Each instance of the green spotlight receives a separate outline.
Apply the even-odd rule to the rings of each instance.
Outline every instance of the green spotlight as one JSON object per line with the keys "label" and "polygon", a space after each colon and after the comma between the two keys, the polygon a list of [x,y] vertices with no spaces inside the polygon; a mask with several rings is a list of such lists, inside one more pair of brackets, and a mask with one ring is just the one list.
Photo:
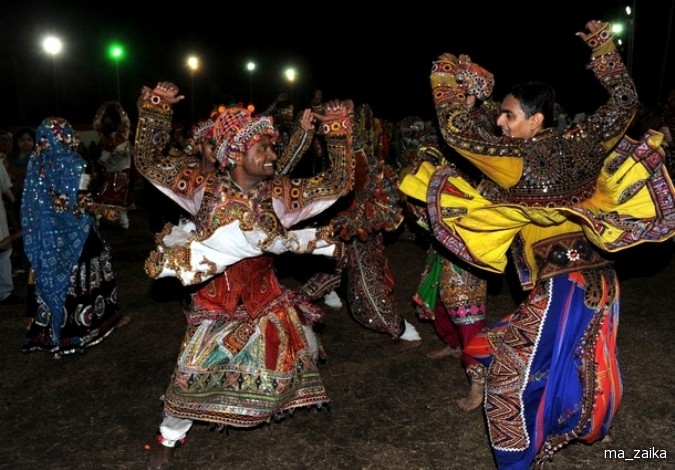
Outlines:
{"label": "green spotlight", "polygon": [[619,35],[623,34],[624,30],[624,24],[622,23],[611,23],[611,30],[613,34],[618,36]]}
{"label": "green spotlight", "polygon": [[124,47],[118,43],[114,43],[109,46],[108,50],[108,54],[110,58],[116,61],[121,60],[124,56]]}

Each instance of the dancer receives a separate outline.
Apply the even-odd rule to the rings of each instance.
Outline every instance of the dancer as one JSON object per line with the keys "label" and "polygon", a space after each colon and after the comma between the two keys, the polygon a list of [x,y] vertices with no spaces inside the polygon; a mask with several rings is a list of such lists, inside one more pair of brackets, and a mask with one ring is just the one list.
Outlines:
{"label": "dancer", "polygon": [[403,193],[425,203],[433,233],[444,246],[472,265],[496,272],[504,272],[509,246],[523,288],[531,291],[529,297],[512,313],[484,334],[476,335],[464,351],[487,365],[487,374],[478,383],[485,387],[484,404],[493,452],[499,469],[538,466],[571,441],[595,442],[606,437],[621,401],[623,386],[617,357],[616,342],[619,314],[619,284],[609,254],[644,242],[660,242],[675,235],[675,191],[664,164],[663,134],[648,132],[639,143],[623,136],[636,110],[638,99],[635,86],[615,47],[608,22],[589,21],[584,32],[576,33],[592,50],[589,68],[610,96],[604,106],[561,134],[554,132],[555,91],[545,83],[531,82],[515,85],[503,99],[494,118],[503,133],[502,137],[483,132],[471,119],[470,110],[476,102],[491,95],[494,76],[464,55],[443,54],[432,66],[431,82],[441,131],[446,142],[490,178],[477,191],[451,167],[436,168],[426,163],[401,183]]}
{"label": "dancer", "polygon": [[[469,395],[457,401],[457,406],[465,412],[478,408],[476,398],[481,399],[483,392],[483,388],[476,373],[476,368],[481,366],[480,362],[462,351],[474,337],[486,328],[487,278],[480,270],[460,260],[433,238],[429,242],[424,268],[417,288],[413,298],[420,319],[431,321],[438,336],[444,343],[443,347],[427,354],[430,359],[442,359],[450,357],[459,357],[470,381]],[[415,158],[411,158],[411,171],[416,171],[424,160],[435,166],[450,165],[457,170],[454,160],[450,162],[439,149],[440,144],[419,146]],[[428,233],[430,224],[426,208],[415,204],[405,204],[411,219]],[[461,172],[465,178],[469,178],[466,172]]]}
{"label": "dancer", "polygon": [[88,187],[90,178],[86,171],[85,161],[75,150],[77,143],[72,126],[64,118],[52,117],[44,120],[36,132],[37,146],[29,160],[24,187],[21,210],[21,222],[26,253],[31,265],[29,274],[27,314],[29,326],[22,348],[24,352],[40,350],[51,353],[55,358],[74,353],[83,353],[87,348],[99,343],[118,327],[127,323],[130,317],[123,316],[118,300],[110,246],[104,240],[93,222],[99,207],[94,203]]}
{"label": "dancer", "polygon": [[130,119],[118,101],[104,102],[97,111],[94,119],[93,126],[99,137],[94,160],[103,167],[103,175],[94,200],[102,208],[109,208],[120,215],[116,222],[124,229],[128,229],[129,224],[128,211],[134,207],[130,200],[132,148],[130,137]]}
{"label": "dancer", "polygon": [[280,285],[273,268],[274,254],[290,252],[340,257],[340,246],[332,241],[328,229],[286,230],[292,225],[325,209],[351,190],[354,178],[351,145],[351,102],[332,101],[326,107],[325,114],[313,114],[330,143],[331,168],[309,179],[293,179],[277,176],[275,171],[276,155],[272,148],[278,133],[269,117],[254,117],[244,108],[229,108],[217,116],[213,127],[218,171],[205,173],[193,157],[177,155],[164,156],[162,151],[168,140],[174,105],[184,98],[172,82],[159,82],[154,89],[144,87],[138,102],[139,120],[135,146],[135,164],[141,174],[190,213],[194,221],[165,229],[158,237],[159,245],[146,260],[146,272],[153,278],[173,276],[194,289],[186,313],[187,329],[174,373],[164,398],[165,419],[161,423],[158,436],[159,445],[152,455],[148,468],[163,468],[171,460],[175,446],[184,441],[195,419],[219,426],[254,427],[282,417],[298,407],[322,406],[330,401],[317,370],[317,347],[312,335],[311,325],[315,318],[302,317],[291,292]]}
{"label": "dancer", "polygon": [[335,233],[345,244],[345,256],[342,264],[336,265],[334,271],[318,272],[303,284],[300,291],[314,302],[321,299],[335,302],[331,295],[340,285],[345,273],[347,284],[346,288],[348,308],[354,319],[360,324],[371,330],[388,335],[394,340],[393,349],[407,350],[421,345],[422,340],[416,328],[406,320],[397,306],[394,294],[395,281],[385,251],[384,233],[397,230],[403,219],[402,208],[397,187],[397,176],[391,167],[385,163],[380,141],[382,130],[369,105],[363,104],[358,106],[355,114],[354,149],[357,179],[353,191],[339,203],[339,213],[329,216],[329,223]]}

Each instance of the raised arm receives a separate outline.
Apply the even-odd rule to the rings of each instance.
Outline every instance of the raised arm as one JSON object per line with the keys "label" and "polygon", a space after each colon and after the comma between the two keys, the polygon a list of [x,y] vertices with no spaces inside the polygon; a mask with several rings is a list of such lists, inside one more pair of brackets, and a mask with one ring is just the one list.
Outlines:
{"label": "raised arm", "polygon": [[282,153],[277,160],[276,165],[278,174],[284,176],[289,175],[310,147],[315,133],[314,124],[316,120],[310,108],[306,108],[303,112],[293,130],[288,142],[284,147]]}
{"label": "raised arm", "polygon": [[454,54],[444,53],[433,63],[430,77],[433,99],[436,107],[440,130],[446,139],[462,136],[471,137],[473,132],[476,132],[474,122],[469,116],[478,104],[478,100],[486,100],[491,96],[494,86],[494,77],[489,71],[471,61],[470,57],[466,55],[455,56]]}
{"label": "raised arm", "polygon": [[184,99],[176,85],[170,82],[161,81],[152,89],[144,86],[137,103],[139,116],[134,148],[134,163],[137,171],[162,192],[192,214],[196,214],[203,194],[203,186],[207,179],[203,177],[201,166],[198,161],[183,152],[168,152],[173,114],[172,106]]}
{"label": "raised arm", "polygon": [[293,179],[286,177],[277,177],[274,182],[274,208],[282,223],[285,227],[289,227],[300,221],[307,219],[321,212],[333,204],[341,197],[347,194],[353,189],[354,181],[354,159],[352,145],[352,122],[354,107],[352,100],[341,101],[336,100],[326,103],[322,113],[313,113],[314,117],[321,122],[319,132],[325,136],[327,145],[330,168],[309,178]]}
{"label": "raised arm", "polygon": [[182,100],[184,96],[178,95],[178,87],[168,82],[159,82],[155,88],[143,87],[142,91],[137,103],[139,116],[134,148],[134,156],[136,169],[145,177],[153,182],[162,183],[165,177],[162,173],[157,171],[158,163],[164,159],[165,150],[169,143],[173,113],[172,105]]}
{"label": "raised arm", "polygon": [[608,100],[593,113],[585,118],[578,127],[581,131],[576,134],[585,135],[590,131],[593,135],[602,134],[602,143],[606,150],[610,150],[623,137],[631,122],[637,110],[639,100],[635,85],[620,55],[616,50],[609,23],[595,20],[586,23],[586,30],[575,33],[591,48],[591,59],[588,67],[609,94]]}

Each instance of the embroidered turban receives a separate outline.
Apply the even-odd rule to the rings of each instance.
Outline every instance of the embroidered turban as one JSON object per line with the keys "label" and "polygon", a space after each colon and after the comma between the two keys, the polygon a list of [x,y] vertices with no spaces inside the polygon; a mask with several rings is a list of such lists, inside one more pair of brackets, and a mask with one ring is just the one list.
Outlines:
{"label": "embroidered turban", "polygon": [[274,127],[272,118],[268,116],[252,117],[250,112],[246,109],[236,107],[227,109],[218,115],[213,126],[213,135],[216,141],[216,158],[218,162],[226,167],[228,162],[226,160],[234,153],[238,152],[243,153],[255,144],[264,135],[269,135],[275,143],[278,137],[278,132]]}

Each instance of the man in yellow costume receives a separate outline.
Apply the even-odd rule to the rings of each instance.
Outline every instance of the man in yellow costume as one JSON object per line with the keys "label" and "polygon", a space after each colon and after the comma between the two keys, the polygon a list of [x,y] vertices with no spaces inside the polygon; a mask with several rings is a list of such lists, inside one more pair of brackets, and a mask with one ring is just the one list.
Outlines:
{"label": "man in yellow costume", "polygon": [[[589,67],[609,96],[607,103],[561,134],[556,133],[554,116],[555,92],[549,85],[533,81],[513,86],[500,104],[488,102],[494,85],[493,75],[464,55],[442,54],[432,67],[431,82],[442,138],[487,177],[476,189],[449,166],[437,167],[424,162],[401,182],[400,190],[426,208],[431,232],[444,246],[470,264],[494,272],[504,272],[509,248],[523,288],[531,293],[515,311],[484,333],[476,336],[464,351],[483,362],[474,369],[473,400],[485,406],[490,442],[499,469],[532,468],[551,458],[554,452],[576,439],[590,444],[606,437],[621,400],[623,387],[617,356],[616,339],[620,306],[619,284],[613,267],[611,253],[645,242],[660,242],[675,235],[675,191],[664,164],[663,135],[649,131],[639,142],[623,137],[639,103],[636,88],[614,44],[608,23],[590,20],[578,35],[592,50]],[[501,137],[485,130],[481,117],[491,114],[502,132]]]}

